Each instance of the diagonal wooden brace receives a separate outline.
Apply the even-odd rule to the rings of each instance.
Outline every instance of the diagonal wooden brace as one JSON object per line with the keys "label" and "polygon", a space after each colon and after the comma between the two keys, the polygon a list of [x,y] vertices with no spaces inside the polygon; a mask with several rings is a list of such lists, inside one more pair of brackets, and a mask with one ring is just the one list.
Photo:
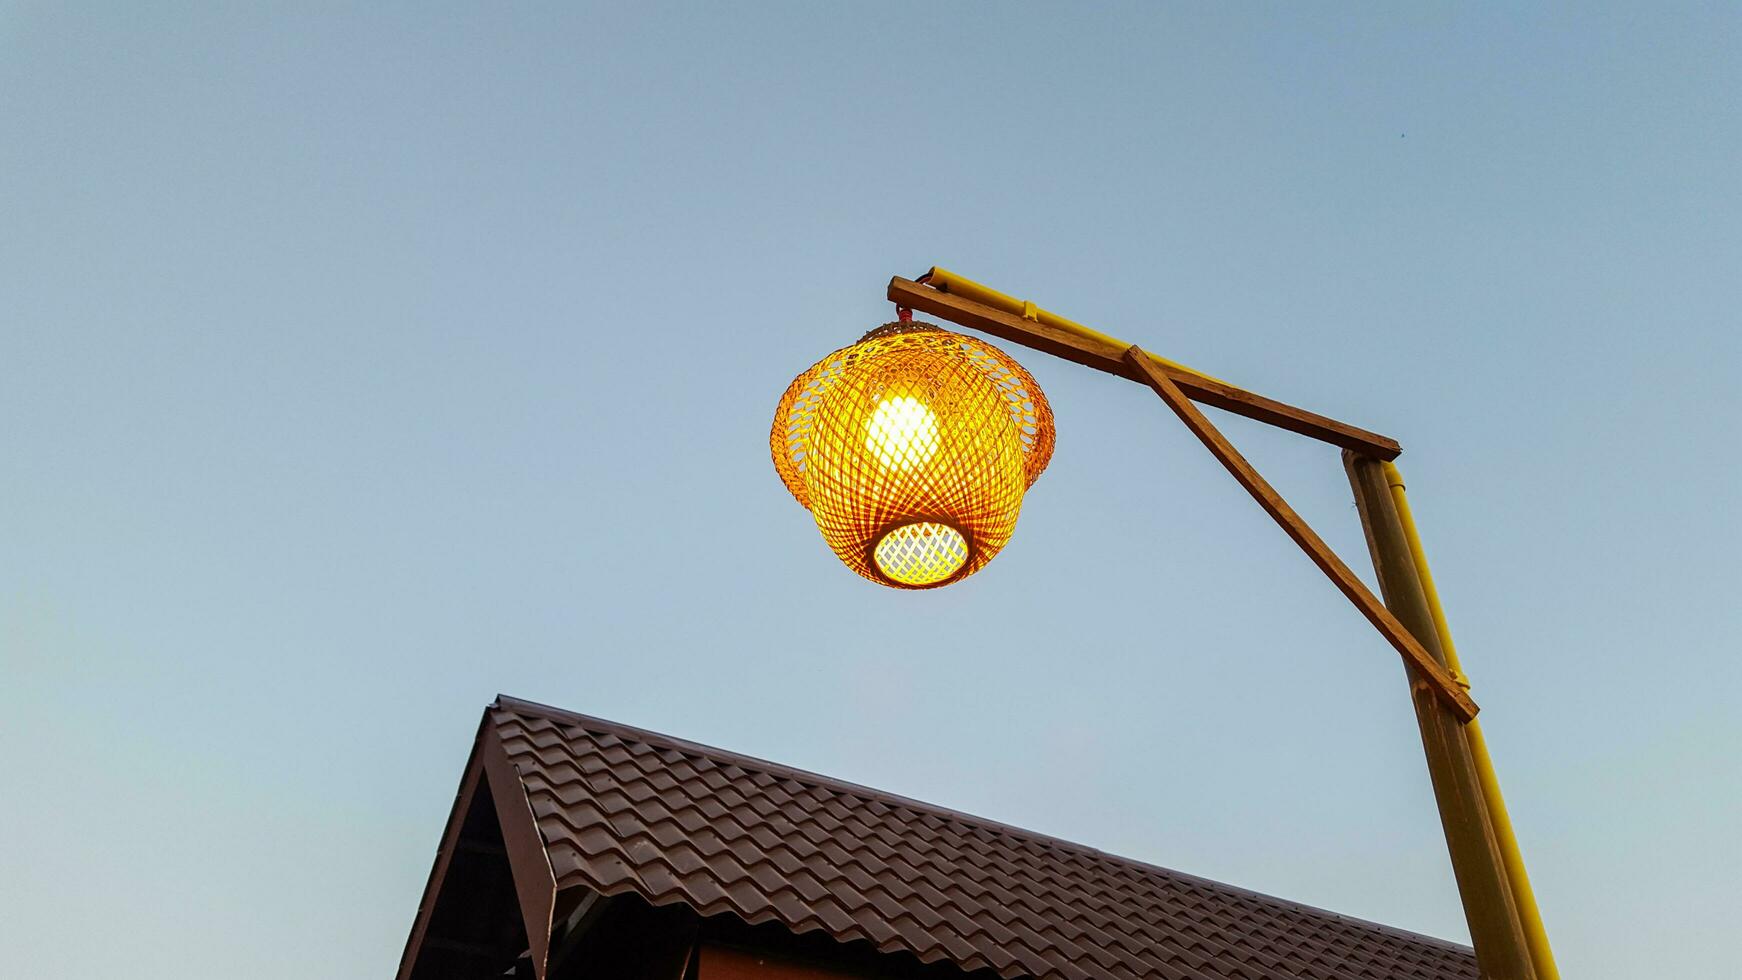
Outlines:
{"label": "diagonal wooden brace", "polygon": [[1480,709],[1447,669],[1425,649],[1222,434],[1156,363],[1135,344],[1124,353],[1124,361],[1151,387],[1216,458],[1401,655],[1445,703],[1464,723],[1473,719]]}

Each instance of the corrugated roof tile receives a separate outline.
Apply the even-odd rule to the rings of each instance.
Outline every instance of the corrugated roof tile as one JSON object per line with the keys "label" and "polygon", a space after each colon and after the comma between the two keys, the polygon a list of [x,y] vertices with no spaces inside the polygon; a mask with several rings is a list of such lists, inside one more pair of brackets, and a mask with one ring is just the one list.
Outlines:
{"label": "corrugated roof tile", "polygon": [[1476,980],[1473,954],[1461,946],[1286,902],[797,770],[543,706],[502,698],[486,718],[522,780],[559,886],[636,893],[656,904],[683,902],[705,915],[731,914],[751,923],[778,922],[798,933],[814,931],[972,970],[987,969],[1004,978],[1172,980],[1396,980]]}

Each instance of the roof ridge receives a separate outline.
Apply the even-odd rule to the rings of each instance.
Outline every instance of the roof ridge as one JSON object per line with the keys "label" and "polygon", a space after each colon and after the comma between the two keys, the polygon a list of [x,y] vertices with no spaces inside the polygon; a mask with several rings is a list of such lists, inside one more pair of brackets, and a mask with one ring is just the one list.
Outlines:
{"label": "roof ridge", "polygon": [[921,800],[761,758],[566,709],[499,693],[489,709],[502,709],[580,725],[646,743],[756,769],[826,789],[853,794],[868,801],[914,809],[1024,842],[1071,852],[1152,874],[1159,874],[1283,908],[1339,922],[1397,938],[1467,954],[1472,948],[1456,942],[1396,927],[1101,850],[1094,847]]}

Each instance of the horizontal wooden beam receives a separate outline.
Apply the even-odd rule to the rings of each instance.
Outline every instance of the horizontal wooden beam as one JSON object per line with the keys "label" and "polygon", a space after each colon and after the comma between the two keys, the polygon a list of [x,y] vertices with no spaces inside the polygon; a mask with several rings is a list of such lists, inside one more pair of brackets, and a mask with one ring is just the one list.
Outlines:
{"label": "horizontal wooden beam", "polygon": [[[893,302],[994,336],[1144,384],[1145,380],[1124,358],[1126,347],[1028,319],[896,276],[890,281],[887,296]],[[1156,364],[1177,387],[1195,401],[1382,460],[1395,459],[1402,450],[1395,440],[1208,378],[1165,365]]]}
{"label": "horizontal wooden beam", "polygon": [[1275,490],[1192,403],[1178,384],[1137,346],[1131,346],[1124,356],[1126,363],[1149,385],[1228,471],[1404,658],[1458,717],[1467,723],[1477,715],[1478,706],[1444,666],[1414,637]]}

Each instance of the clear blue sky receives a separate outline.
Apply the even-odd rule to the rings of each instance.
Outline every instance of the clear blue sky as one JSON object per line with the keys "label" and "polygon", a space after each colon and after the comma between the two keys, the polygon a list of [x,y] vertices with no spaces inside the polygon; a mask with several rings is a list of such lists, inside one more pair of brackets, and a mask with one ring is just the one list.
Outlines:
{"label": "clear blue sky", "polygon": [[[1145,390],[1056,360],[1022,354],[1057,408],[1058,450],[1006,552],[968,583],[923,595],[876,589],[837,565],[769,465],[765,435],[778,393],[814,359],[890,316],[883,284],[937,262],[1244,385],[1399,437],[1416,509],[1567,977],[1732,977],[1742,871],[1736,509],[1742,190],[1742,9],[1732,4],[1601,6],[831,5],[269,8],[0,4],[0,888],[0,955],[15,976],[384,977],[397,962],[481,709],[499,690],[818,770],[1218,879],[1449,938],[1465,938],[1398,659]],[[1231,419],[1225,429],[1355,566],[1366,554],[1335,451]]]}

